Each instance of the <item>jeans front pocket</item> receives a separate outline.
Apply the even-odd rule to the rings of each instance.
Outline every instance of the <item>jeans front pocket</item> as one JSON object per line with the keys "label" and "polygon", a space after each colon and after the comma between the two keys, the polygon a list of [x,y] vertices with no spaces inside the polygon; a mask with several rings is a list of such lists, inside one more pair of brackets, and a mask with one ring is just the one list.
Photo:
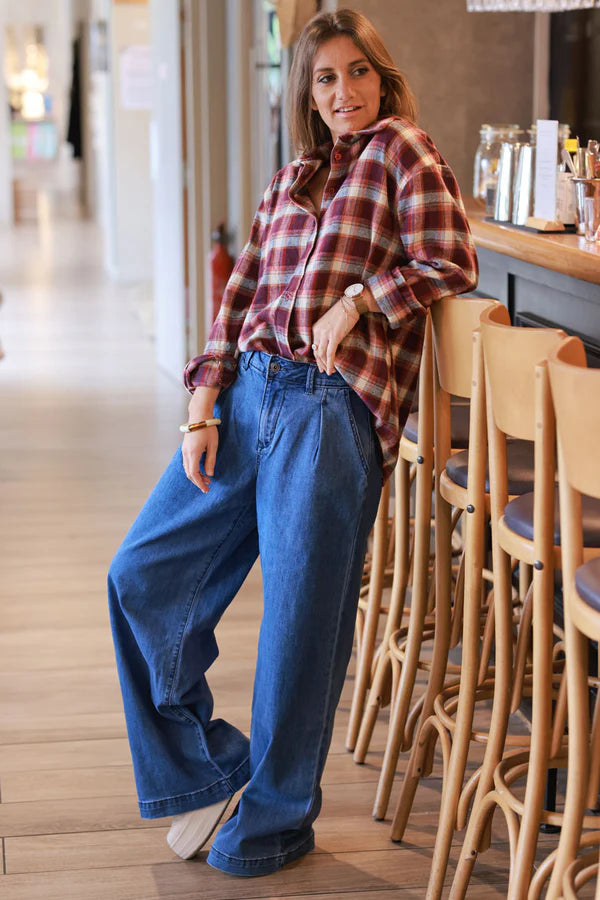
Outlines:
{"label": "jeans front pocket", "polygon": [[354,441],[365,475],[368,475],[372,464],[375,438],[372,422],[372,416],[368,408],[352,389],[343,390],[347,413]]}

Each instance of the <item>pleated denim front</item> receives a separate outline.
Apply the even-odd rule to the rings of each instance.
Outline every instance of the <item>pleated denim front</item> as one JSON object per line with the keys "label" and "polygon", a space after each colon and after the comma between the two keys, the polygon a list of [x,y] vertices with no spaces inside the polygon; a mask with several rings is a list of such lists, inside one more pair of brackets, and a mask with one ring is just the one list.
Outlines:
{"label": "pleated denim front", "polygon": [[[210,865],[235,875],[269,874],[314,846],[313,823],[321,808],[320,782],[332,734],[333,721],[351,651],[356,609],[368,536],[374,521],[381,490],[381,455],[370,412],[339,374],[321,375],[315,366],[257,352],[241,354],[236,381],[219,395],[216,413],[222,420],[215,474],[208,494],[201,493],[185,476],[179,449],[115,555],[109,575],[109,597],[112,628],[141,813],[144,818],[163,817],[210,805],[246,786],[234,815],[219,830],[208,855]],[[214,629],[260,553],[265,607],[260,632],[249,739],[231,723],[213,717],[213,699],[205,674],[218,655]]]}

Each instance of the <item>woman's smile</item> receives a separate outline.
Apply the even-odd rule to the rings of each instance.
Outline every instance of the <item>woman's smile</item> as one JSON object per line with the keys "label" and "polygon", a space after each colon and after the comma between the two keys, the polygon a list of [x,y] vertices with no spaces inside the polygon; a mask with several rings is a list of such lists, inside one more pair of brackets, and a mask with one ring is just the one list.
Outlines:
{"label": "woman's smile", "polygon": [[354,115],[354,114],[363,107],[357,106],[347,106],[345,107],[341,107],[335,110],[336,114],[344,116],[350,116]]}

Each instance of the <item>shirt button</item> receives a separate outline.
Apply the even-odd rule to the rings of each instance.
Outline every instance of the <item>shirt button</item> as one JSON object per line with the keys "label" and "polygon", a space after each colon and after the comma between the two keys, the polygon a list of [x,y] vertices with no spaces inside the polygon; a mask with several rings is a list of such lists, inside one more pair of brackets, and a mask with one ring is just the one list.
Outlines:
{"label": "shirt button", "polygon": [[342,158],[342,154],[340,152],[336,152],[334,155],[334,159],[339,162]]}
{"label": "shirt button", "polygon": [[276,374],[277,373],[281,370],[281,366],[278,362],[274,361],[270,364],[270,370],[272,374]]}

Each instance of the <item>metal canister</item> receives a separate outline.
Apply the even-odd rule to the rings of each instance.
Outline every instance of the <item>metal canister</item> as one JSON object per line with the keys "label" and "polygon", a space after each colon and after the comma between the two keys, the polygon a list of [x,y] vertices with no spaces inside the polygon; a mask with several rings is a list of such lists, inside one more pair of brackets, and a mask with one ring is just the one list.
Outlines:
{"label": "metal canister", "polygon": [[533,209],[534,177],[534,147],[530,144],[519,144],[517,151],[517,160],[515,168],[511,221],[517,225],[525,225],[528,218],[532,215]]}
{"label": "metal canister", "polygon": [[521,145],[508,142],[503,142],[501,147],[498,168],[498,179],[494,214],[494,218],[499,221],[507,222],[511,221],[514,165],[517,148]]}
{"label": "metal canister", "polygon": [[584,235],[586,240],[591,241],[600,240],[600,178],[593,178],[573,177],[572,181],[575,189],[575,222],[578,234]]}

